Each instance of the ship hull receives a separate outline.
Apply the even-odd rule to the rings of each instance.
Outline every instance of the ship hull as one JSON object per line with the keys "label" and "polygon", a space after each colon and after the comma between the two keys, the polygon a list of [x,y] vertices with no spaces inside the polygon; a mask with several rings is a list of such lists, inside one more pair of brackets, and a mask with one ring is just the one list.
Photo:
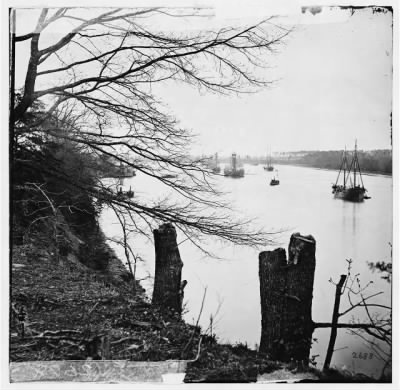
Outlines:
{"label": "ship hull", "polygon": [[356,188],[338,189],[334,189],[333,194],[334,192],[334,197],[337,198],[349,201],[356,202],[360,202],[364,201],[366,189],[359,187],[354,187]]}
{"label": "ship hull", "polygon": [[212,167],[212,172],[215,173],[220,173],[221,172],[221,168],[218,166],[213,168]]}
{"label": "ship hull", "polygon": [[229,170],[224,170],[224,176],[236,178],[240,178],[244,177],[244,170],[242,169],[233,170],[231,169],[227,169]]}

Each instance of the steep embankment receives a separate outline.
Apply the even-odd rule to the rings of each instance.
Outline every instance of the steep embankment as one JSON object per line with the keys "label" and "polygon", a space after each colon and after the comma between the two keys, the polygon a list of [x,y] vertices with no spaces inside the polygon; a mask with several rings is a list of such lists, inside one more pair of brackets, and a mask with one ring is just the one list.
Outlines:
{"label": "steep embankment", "polygon": [[[175,317],[162,316],[150,307],[140,286],[132,280],[122,264],[104,242],[102,234],[98,234],[88,244],[69,231],[68,236],[69,246],[64,245],[57,259],[54,244],[41,233],[41,240],[36,237],[28,242],[14,247],[11,266],[11,332],[10,357],[12,361],[102,358],[142,360],[180,359],[181,353],[192,333],[193,329]],[[187,348],[187,356],[192,359],[196,353],[198,337],[194,337],[192,345]],[[95,259],[89,256],[89,252],[94,252],[102,262],[96,263]]]}
{"label": "steep embankment", "polygon": [[63,224],[63,235],[65,239],[61,248],[56,248],[51,235],[52,230],[49,222],[47,231],[43,229],[32,237],[25,238],[24,242],[13,247],[11,266],[11,311],[10,334],[10,361],[22,361],[79,359],[126,359],[138,361],[153,361],[173,359],[198,359],[187,370],[186,381],[199,382],[207,381],[228,382],[236,381],[243,382],[255,381],[260,373],[269,372],[280,366],[244,346],[219,345],[214,337],[203,335],[200,345],[200,328],[185,323],[172,313],[161,313],[148,302],[141,287],[131,279],[122,263],[107,245],[101,232],[90,235],[91,239],[85,242]]}

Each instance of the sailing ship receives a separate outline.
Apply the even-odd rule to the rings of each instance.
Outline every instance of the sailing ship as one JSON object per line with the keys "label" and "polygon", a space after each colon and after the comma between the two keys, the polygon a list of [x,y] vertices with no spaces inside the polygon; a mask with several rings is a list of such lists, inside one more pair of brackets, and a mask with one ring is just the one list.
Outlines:
{"label": "sailing ship", "polygon": [[279,185],[280,183],[278,176],[278,171],[275,171],[275,173],[273,177],[270,182],[270,185],[273,186]]}
{"label": "sailing ship", "polygon": [[275,170],[274,169],[273,164],[272,166],[272,161],[271,154],[269,154],[268,156],[267,154],[266,161],[267,164],[268,165],[264,166],[264,170],[271,171]]}
{"label": "sailing ship", "polygon": [[235,178],[239,178],[244,177],[244,170],[241,166],[240,168],[238,162],[236,152],[232,154],[231,162],[231,166],[228,166],[224,168],[224,176],[234,177]]}
{"label": "sailing ship", "polygon": [[[344,150],[340,167],[336,182],[332,187],[332,192],[335,198],[339,198],[345,200],[355,202],[361,202],[365,199],[369,199],[369,197],[365,194],[367,191],[363,183],[362,176],[357,153],[357,142],[355,142],[355,146],[351,162],[348,162],[346,149]],[[343,179],[340,177],[343,176]]]}
{"label": "sailing ship", "polygon": [[218,153],[215,153],[215,157],[213,162],[212,171],[212,172],[217,174],[220,173],[221,169],[218,162]]}

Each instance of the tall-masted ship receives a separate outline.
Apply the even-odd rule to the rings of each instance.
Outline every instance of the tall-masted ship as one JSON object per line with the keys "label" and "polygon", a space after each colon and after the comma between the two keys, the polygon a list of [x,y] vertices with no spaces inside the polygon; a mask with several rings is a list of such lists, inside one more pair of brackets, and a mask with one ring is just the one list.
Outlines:
{"label": "tall-masted ship", "polygon": [[367,189],[364,186],[357,153],[357,142],[356,142],[352,158],[350,163],[348,162],[346,149],[344,150],[340,167],[336,182],[332,187],[332,191],[335,197],[349,201],[357,202],[361,202],[365,199],[370,198],[366,196]]}
{"label": "tall-masted ship", "polygon": [[244,177],[244,168],[240,167],[240,163],[238,161],[236,153],[232,154],[231,162],[231,166],[228,166],[224,168],[224,176],[226,176],[238,178]]}
{"label": "tall-masted ship", "polygon": [[220,173],[221,169],[219,165],[218,157],[218,153],[215,153],[214,159],[212,163],[212,167],[211,168],[213,173]]}
{"label": "tall-masted ship", "polygon": [[274,167],[272,163],[272,158],[270,153],[268,156],[267,154],[266,160],[266,164],[268,164],[264,166],[264,170],[271,171],[275,170],[274,169]]}

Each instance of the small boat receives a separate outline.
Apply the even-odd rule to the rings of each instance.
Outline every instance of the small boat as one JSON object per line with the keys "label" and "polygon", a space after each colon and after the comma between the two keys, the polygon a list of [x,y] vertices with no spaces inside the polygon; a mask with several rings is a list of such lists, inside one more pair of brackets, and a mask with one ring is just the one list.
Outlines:
{"label": "small boat", "polygon": [[160,176],[162,177],[160,178],[169,179],[177,178],[179,176],[176,174],[165,174]]}
{"label": "small boat", "polygon": [[276,172],[273,178],[271,179],[270,184],[271,186],[275,186],[280,184],[280,182],[278,177],[278,173],[279,172],[275,171]]}
{"label": "small boat", "polygon": [[[351,163],[348,162],[346,149],[344,150],[340,167],[336,182],[332,187],[332,192],[335,198],[339,198],[345,200],[355,202],[361,202],[365,199],[370,199],[370,197],[365,195],[367,191],[364,186],[357,153],[357,143],[356,141]],[[339,184],[341,180],[341,174],[343,177],[343,181]]]}
{"label": "small boat", "polygon": [[130,199],[134,197],[134,193],[131,188],[131,186],[130,185],[129,191],[123,192],[122,187],[121,185],[118,190],[117,195],[120,198],[128,198]]}
{"label": "small boat", "polygon": [[131,188],[131,185],[129,191],[126,192],[126,196],[131,199],[132,198],[134,197],[134,193]]}
{"label": "small boat", "polygon": [[231,166],[229,167],[225,167],[224,170],[224,176],[236,178],[240,178],[244,177],[244,169],[241,167],[239,167],[240,163],[238,162],[236,152],[232,154]]}

